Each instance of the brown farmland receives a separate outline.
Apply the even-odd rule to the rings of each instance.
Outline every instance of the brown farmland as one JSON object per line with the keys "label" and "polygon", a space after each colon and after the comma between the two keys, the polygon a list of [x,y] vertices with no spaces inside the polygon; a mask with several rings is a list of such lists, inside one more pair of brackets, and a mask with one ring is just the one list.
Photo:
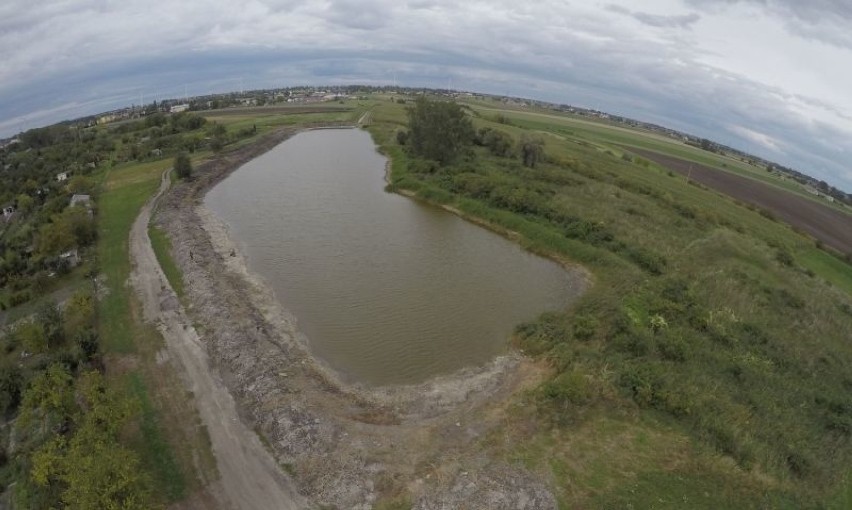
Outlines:
{"label": "brown farmland", "polygon": [[630,147],[629,151],[635,153],[660,165],[684,175],[690,175],[691,179],[710,188],[720,191],[740,201],[749,203],[771,212],[777,218],[809,234],[826,245],[846,254],[852,254],[852,216],[819,203],[758,181],[696,163],[650,151]]}

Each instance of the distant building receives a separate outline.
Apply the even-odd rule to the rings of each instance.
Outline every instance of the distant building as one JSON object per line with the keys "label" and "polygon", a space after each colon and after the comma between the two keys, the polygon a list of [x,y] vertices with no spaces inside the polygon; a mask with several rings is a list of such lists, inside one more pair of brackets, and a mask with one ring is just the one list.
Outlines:
{"label": "distant building", "polygon": [[91,199],[90,195],[84,194],[74,194],[71,198],[70,202],[70,206],[72,207],[77,205],[81,205],[90,206]]}
{"label": "distant building", "polygon": [[59,182],[63,182],[67,180],[68,178],[68,172],[61,172],[56,175],[56,180]]}
{"label": "distant building", "polygon": [[59,259],[67,264],[68,268],[73,268],[77,266],[80,261],[78,251],[77,249],[73,249],[59,255]]}
{"label": "distant building", "polygon": [[177,104],[179,105],[174,105],[170,107],[169,112],[172,113],[178,113],[186,111],[189,109],[189,104]]}
{"label": "distant building", "polygon": [[97,120],[97,124],[104,124],[109,123],[115,121],[119,119],[119,116],[115,114],[107,114],[100,116]]}

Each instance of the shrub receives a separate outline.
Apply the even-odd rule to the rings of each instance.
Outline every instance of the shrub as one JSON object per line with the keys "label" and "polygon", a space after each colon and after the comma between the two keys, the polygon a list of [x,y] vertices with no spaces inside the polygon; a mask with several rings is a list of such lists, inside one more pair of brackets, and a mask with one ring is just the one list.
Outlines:
{"label": "shrub", "polygon": [[598,321],[593,316],[585,315],[579,315],[574,318],[573,325],[573,336],[575,339],[583,341],[591,339],[595,335],[598,325]]}
{"label": "shrub", "polygon": [[778,262],[785,266],[791,267],[795,264],[795,260],[790,252],[782,248],[777,251],[775,257]]}
{"label": "shrub", "polygon": [[408,132],[403,130],[399,130],[401,131],[397,131],[396,136],[397,143],[400,145],[406,145],[408,137]]}
{"label": "shrub", "polygon": [[174,168],[178,177],[185,180],[189,179],[191,177],[192,169],[192,165],[189,156],[185,152],[181,152],[175,157],[174,164]]}
{"label": "shrub", "polygon": [[543,393],[548,399],[564,407],[572,405],[586,405],[595,399],[595,390],[588,376],[577,368],[564,372],[545,384],[543,387]]}

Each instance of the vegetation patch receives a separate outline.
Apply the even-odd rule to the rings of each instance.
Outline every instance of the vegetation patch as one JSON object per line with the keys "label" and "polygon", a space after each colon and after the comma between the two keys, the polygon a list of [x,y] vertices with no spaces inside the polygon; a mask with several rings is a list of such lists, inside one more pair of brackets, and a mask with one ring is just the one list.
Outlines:
{"label": "vegetation patch", "polygon": [[[661,172],[646,160],[610,155],[596,147],[612,141],[612,130],[591,143],[575,144],[555,138],[536,139],[530,128],[558,133],[558,122],[512,115],[512,124],[498,123],[483,114],[465,117],[471,126],[466,148],[443,160],[419,149],[416,130],[394,138],[381,122],[399,115],[390,108],[374,111],[373,135],[392,158],[391,188],[410,191],[423,199],[453,206],[468,215],[520,234],[520,242],[536,252],[581,262],[593,272],[596,284],[571,311],[547,314],[518,328],[516,342],[525,353],[549,360],[556,372],[535,392],[536,413],[562,435],[602,420],[625,421],[624,410],[634,409],[639,419],[682,431],[699,446],[690,456],[702,469],[651,462],[631,482],[612,472],[605,479],[622,483],[591,498],[569,499],[604,508],[630,503],[658,507],[798,507],[826,500],[842,486],[852,461],[851,407],[843,403],[850,384],[847,368],[852,360],[848,337],[852,321],[843,311],[849,305],[849,267],[818,254],[819,248],[760,210],[747,210],[707,190]],[[546,468],[567,495],[583,476],[553,462]],[[728,458],[735,468],[715,478],[700,471]],[[409,111],[413,119],[430,101],[421,98]],[[540,441],[540,432],[526,441]]]}

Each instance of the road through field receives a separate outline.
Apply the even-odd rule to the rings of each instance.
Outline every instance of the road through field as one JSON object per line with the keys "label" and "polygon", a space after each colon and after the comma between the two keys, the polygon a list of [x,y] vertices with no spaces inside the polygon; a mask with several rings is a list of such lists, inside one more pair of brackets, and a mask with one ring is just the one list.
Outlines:
{"label": "road through field", "polygon": [[131,280],[142,303],[146,320],[157,325],[165,340],[169,356],[175,363],[192,393],[201,418],[208,431],[221,479],[221,489],[228,501],[221,501],[222,508],[245,510],[300,509],[309,507],[282,472],[270,453],[264,448],[256,434],[247,428],[239,418],[234,400],[212,366],[199,336],[183,309],[159,265],[148,236],[149,221],[156,202],[169,187],[169,170],[163,176],[159,191],[142,209],[130,232],[130,252],[134,267]]}

